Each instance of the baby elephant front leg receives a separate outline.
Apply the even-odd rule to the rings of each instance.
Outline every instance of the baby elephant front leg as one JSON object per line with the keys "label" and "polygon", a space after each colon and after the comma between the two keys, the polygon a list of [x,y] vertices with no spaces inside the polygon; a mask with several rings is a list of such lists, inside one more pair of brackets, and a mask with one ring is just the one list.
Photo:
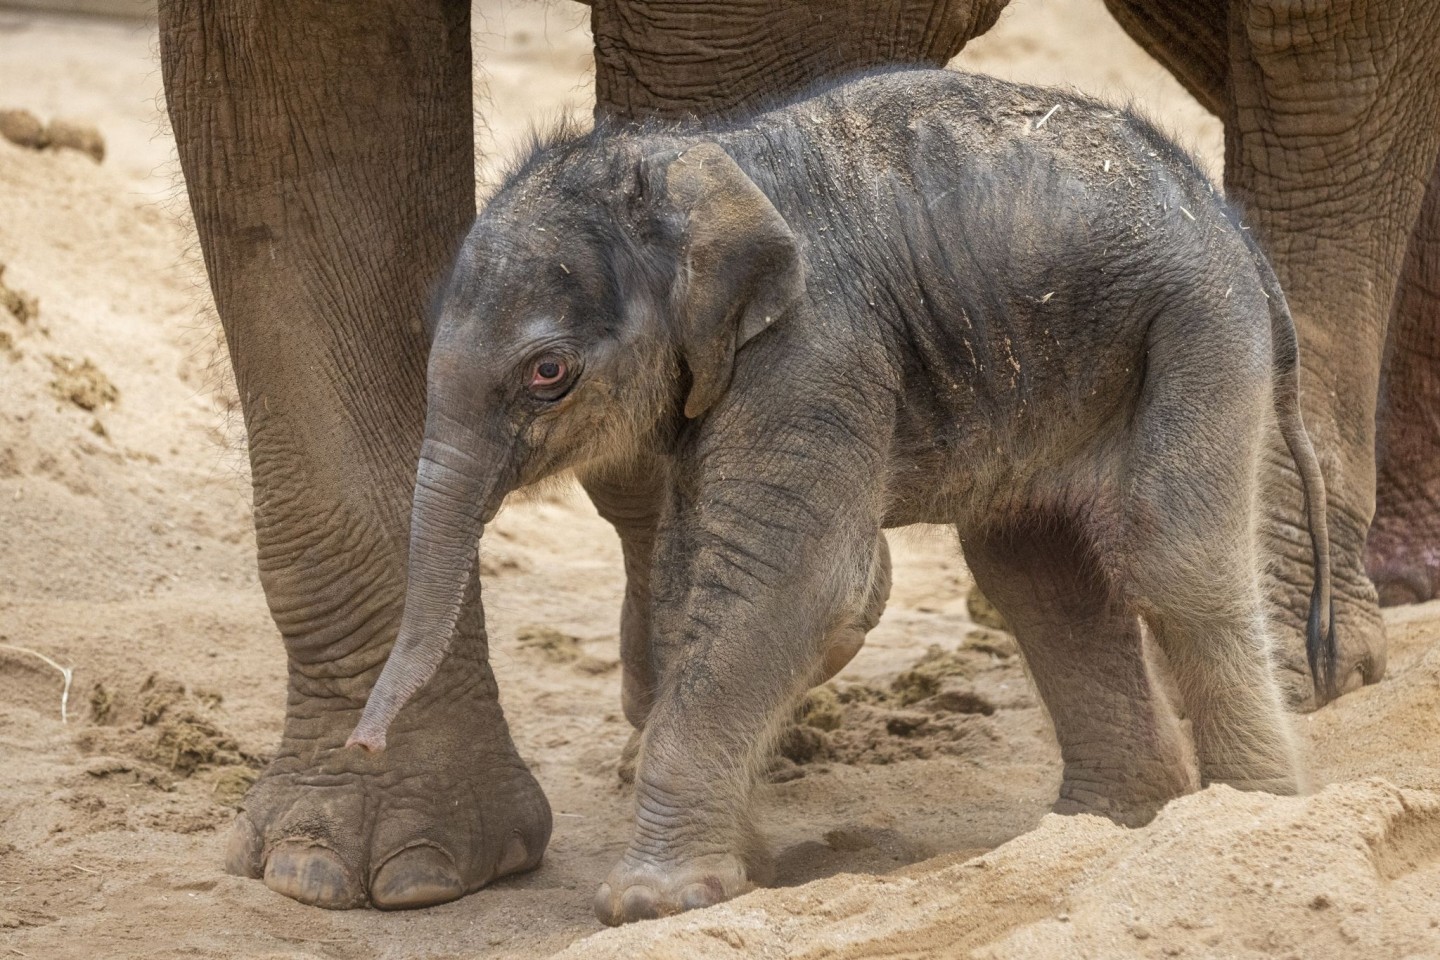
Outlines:
{"label": "baby elephant front leg", "polygon": [[[635,780],[635,826],[628,848],[596,893],[595,914],[608,925],[653,918],[716,904],[745,892],[766,879],[767,863],[763,843],[749,819],[749,808],[765,737],[764,730],[749,744],[730,740],[723,746],[703,741],[723,733],[715,727],[728,720],[729,710],[695,702],[685,706],[666,704],[654,713],[642,739],[641,756]],[[750,716],[782,712],[779,704],[768,704],[749,699],[733,708]]]}
{"label": "baby elephant front leg", "polygon": [[[663,529],[656,559],[655,657],[663,667],[658,694],[644,730],[635,780],[635,828],[626,852],[596,893],[596,914],[608,924],[667,915],[724,901],[764,882],[767,865],[761,839],[750,817],[754,787],[799,696],[824,672],[826,632],[854,599],[871,595],[869,579],[879,575],[875,527],[858,537],[816,515],[816,532],[791,522],[779,537],[774,526],[758,521],[756,501],[768,495],[765,488],[749,490],[744,515],[730,515],[724,503],[706,503],[704,530],[689,529],[667,536]],[[822,571],[814,558],[828,559]]]}
{"label": "baby elephant front leg", "polygon": [[[672,914],[725,901],[764,881],[766,867],[763,846],[749,818],[753,790],[775,736],[788,715],[801,686],[795,680],[813,675],[820,660],[814,645],[767,632],[761,642],[730,645],[720,636],[699,639],[701,649],[677,664],[651,714],[642,737],[634,787],[635,819],[633,838],[621,860],[598,891],[595,906],[598,917],[611,924]],[[769,647],[768,656],[758,657],[761,645]]]}

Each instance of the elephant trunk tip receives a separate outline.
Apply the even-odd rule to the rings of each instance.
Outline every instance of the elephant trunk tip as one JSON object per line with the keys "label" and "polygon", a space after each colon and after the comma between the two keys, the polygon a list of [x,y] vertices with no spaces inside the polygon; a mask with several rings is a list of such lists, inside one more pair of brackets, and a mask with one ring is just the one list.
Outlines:
{"label": "elephant trunk tip", "polygon": [[359,721],[346,742],[345,747],[358,747],[367,753],[380,753],[386,748],[388,729],[402,702],[392,704],[387,698],[372,696]]}
{"label": "elephant trunk tip", "polygon": [[388,730],[396,716],[416,692],[431,679],[448,648],[448,642],[416,643],[411,638],[416,635],[403,628],[369,696],[359,721],[346,742],[346,747],[357,746],[369,753],[378,753],[386,748]]}
{"label": "elephant trunk tip", "polygon": [[384,731],[376,731],[370,725],[361,723],[355,729],[345,743],[345,748],[358,747],[366,753],[380,753],[386,748],[386,736]]}

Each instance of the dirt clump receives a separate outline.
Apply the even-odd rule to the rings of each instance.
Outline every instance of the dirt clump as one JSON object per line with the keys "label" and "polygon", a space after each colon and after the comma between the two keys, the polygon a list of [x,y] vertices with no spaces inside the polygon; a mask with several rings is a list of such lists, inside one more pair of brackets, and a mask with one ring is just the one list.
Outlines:
{"label": "dirt clump", "polygon": [[972,621],[981,626],[1008,633],[1010,629],[1003,616],[990,600],[975,586],[970,589],[966,599],[966,610]]}
{"label": "dirt clump", "polygon": [[49,142],[44,123],[32,112],[22,109],[0,109],[0,136],[16,145],[33,149],[43,149]]}
{"label": "dirt clump", "polygon": [[212,795],[216,803],[226,807],[238,809],[246,793],[258,777],[258,771],[247,766],[229,766],[216,771],[213,776]]}
{"label": "dirt clump", "polygon": [[520,560],[507,554],[497,554],[492,550],[487,548],[481,553],[479,565],[481,578],[488,579],[522,571],[526,568]]}
{"label": "dirt clump", "polygon": [[572,663],[578,660],[582,654],[579,638],[561,632],[552,628],[537,626],[528,626],[521,629],[516,636],[517,643],[520,648],[552,663]]}
{"label": "dirt clump", "polygon": [[966,648],[973,651],[989,654],[1001,660],[1019,656],[1019,647],[1013,635],[1001,630],[977,628],[968,632],[964,642]]}
{"label": "dirt clump", "polygon": [[92,412],[102,407],[112,405],[119,400],[119,390],[100,369],[89,359],[79,360],[64,356],[52,355],[48,357],[56,376],[50,383],[52,393],[60,399],[71,403],[83,410]]}
{"label": "dirt clump", "polygon": [[822,731],[833,731],[840,727],[844,719],[843,705],[834,686],[829,684],[810,690],[801,705],[797,719],[799,723]]}
{"label": "dirt clump", "polygon": [[102,162],[106,153],[105,138],[94,125],[71,119],[56,118],[47,125],[31,111],[22,109],[0,109],[0,136],[19,146],[35,150],[54,149],[71,149],[88,155],[97,163]]}
{"label": "dirt clump", "polygon": [[531,625],[521,628],[516,635],[517,644],[521,650],[531,654],[548,663],[568,665],[580,673],[595,676],[607,673],[619,666],[616,658],[598,657],[585,652],[580,638],[549,627]]}
{"label": "dirt clump", "polygon": [[891,695],[899,706],[908,706],[939,694],[943,679],[954,676],[966,676],[973,673],[974,666],[962,653],[943,650],[939,645],[931,645],[924,656],[910,669],[903,672],[891,682]]}
{"label": "dirt clump", "polygon": [[158,767],[170,776],[187,777],[217,768],[242,767],[258,771],[262,759],[243,750],[236,739],[223,727],[220,707],[224,699],[217,693],[201,689],[191,689],[178,681],[152,673],[132,696],[124,696],[102,682],[94,683],[88,696],[91,727],[77,735],[82,751],[93,754],[125,756]]}
{"label": "dirt clump", "polygon": [[116,707],[116,696],[103,681],[98,681],[93,684],[89,697],[90,717],[92,722],[98,724],[105,724],[111,721]]}
{"label": "dirt clump", "polygon": [[73,120],[57,118],[51,122],[47,130],[50,147],[58,149],[72,149],[90,156],[96,163],[103,162],[106,152],[106,144],[103,136],[94,125]]}
{"label": "dirt clump", "polygon": [[[997,658],[989,651],[964,646],[953,651],[933,644],[912,665],[896,674],[888,684],[832,681],[809,691],[797,710],[794,723],[781,735],[778,751],[781,758],[797,765],[831,762],[853,765],[884,765],[907,759],[923,759],[938,755],[965,755],[975,746],[995,740],[994,730],[988,730],[988,719],[1003,707],[975,687],[974,678],[985,672],[1001,672],[1021,683],[1017,661]],[[1004,708],[1028,708],[1031,701],[1022,695]]]}
{"label": "dirt clump", "polygon": [[10,287],[4,281],[5,264],[0,264],[0,308],[4,308],[13,318],[21,324],[27,324],[39,315],[38,299]]}

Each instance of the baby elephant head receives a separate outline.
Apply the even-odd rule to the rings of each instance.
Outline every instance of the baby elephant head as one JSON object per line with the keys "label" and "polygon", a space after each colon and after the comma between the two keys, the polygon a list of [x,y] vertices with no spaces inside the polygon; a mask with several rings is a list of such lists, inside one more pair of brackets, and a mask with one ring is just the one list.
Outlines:
{"label": "baby elephant head", "polygon": [[625,458],[670,419],[703,417],[730,384],[737,350],[781,318],[805,290],[796,237],[764,193],[719,146],[707,142],[661,158],[639,157],[632,146],[582,142],[553,148],[535,159],[487,205],[463,245],[440,303],[428,371],[428,409],[412,510],[407,599],[397,640],[350,743],[383,750],[387,728],[400,707],[431,677],[446,655],[475,566],[478,535],[511,490],[572,467]]}

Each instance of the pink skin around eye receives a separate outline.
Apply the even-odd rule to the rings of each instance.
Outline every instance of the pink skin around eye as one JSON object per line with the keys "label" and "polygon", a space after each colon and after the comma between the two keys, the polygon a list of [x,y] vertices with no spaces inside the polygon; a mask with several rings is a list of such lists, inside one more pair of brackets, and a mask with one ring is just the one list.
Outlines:
{"label": "pink skin around eye", "polygon": [[547,359],[537,362],[533,368],[529,386],[533,388],[541,388],[554,385],[562,380],[566,374],[567,370],[566,364],[562,361],[554,359]]}

